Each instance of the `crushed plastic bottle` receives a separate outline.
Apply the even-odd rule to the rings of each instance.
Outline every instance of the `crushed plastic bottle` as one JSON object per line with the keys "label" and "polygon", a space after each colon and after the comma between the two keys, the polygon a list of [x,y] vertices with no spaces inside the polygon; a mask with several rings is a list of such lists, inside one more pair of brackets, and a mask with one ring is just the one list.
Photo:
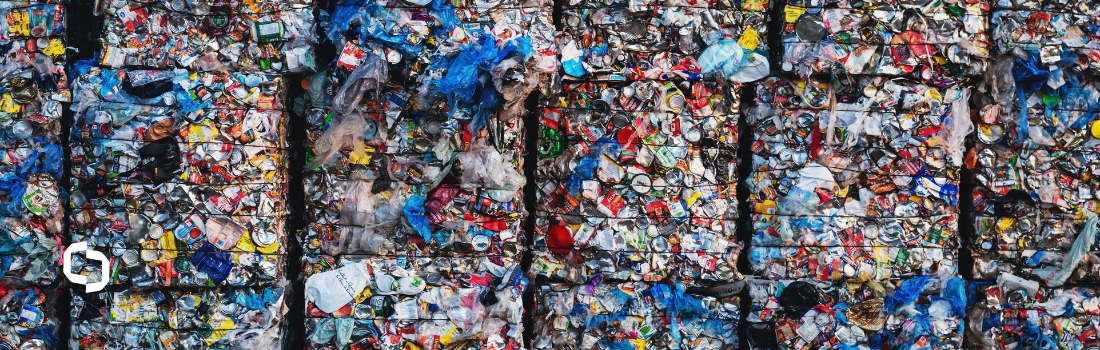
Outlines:
{"label": "crushed plastic bottle", "polygon": [[316,70],[313,45],[317,41],[315,24],[311,0],[217,0],[183,1],[156,0],[152,1],[122,0],[102,0],[100,10],[106,19],[98,64],[107,67],[181,68],[196,71],[275,72],[299,72]]}

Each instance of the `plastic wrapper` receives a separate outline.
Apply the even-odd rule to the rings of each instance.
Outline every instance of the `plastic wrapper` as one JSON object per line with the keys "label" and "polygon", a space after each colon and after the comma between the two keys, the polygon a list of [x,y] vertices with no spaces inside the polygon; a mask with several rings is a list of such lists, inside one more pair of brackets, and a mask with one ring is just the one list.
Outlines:
{"label": "plastic wrapper", "polygon": [[113,257],[109,271],[97,271],[98,266],[77,260],[73,271],[88,275],[91,282],[107,277],[111,283],[137,286],[162,286],[269,285],[282,279],[286,238],[286,206],[284,196],[287,190],[285,121],[282,110],[282,79],[276,76],[238,73],[190,73],[183,71],[114,70],[82,66],[77,84],[80,92],[72,132],[72,207],[71,230],[73,242],[87,242],[90,246]]}
{"label": "plastic wrapper", "polygon": [[1006,273],[991,281],[971,282],[967,289],[967,313],[966,348],[979,349],[1086,349],[1097,346],[1100,342],[1095,325],[1100,311],[1100,301],[1095,287],[1073,287],[1051,288],[1041,286],[1039,280],[1032,280]]}
{"label": "plastic wrapper", "polygon": [[723,281],[741,278],[735,267],[741,246],[736,239],[736,166],[738,99],[739,86],[704,82],[663,83],[641,81],[630,83],[588,83],[566,84],[560,99],[543,110],[539,144],[538,195],[534,248],[539,252],[531,268],[538,275],[581,284],[603,275],[604,279],[620,281],[659,280],[669,277],[676,281]]}
{"label": "plastic wrapper", "polygon": [[750,260],[755,272],[770,279],[805,278],[820,280],[881,279],[955,272],[957,268],[959,171],[963,161],[963,141],[972,129],[967,105],[969,89],[944,89],[904,79],[865,77],[853,80],[821,81],[787,81],[772,77],[758,85],[757,106],[749,119],[755,133],[752,178],[748,180],[754,227]]}
{"label": "plastic wrapper", "polygon": [[508,264],[499,256],[451,258],[409,255],[392,257],[369,255],[346,255],[340,258],[319,255],[307,257],[305,262],[306,338],[309,348],[415,348],[469,347],[499,349],[522,349],[523,319],[522,295],[528,283],[517,263]]}
{"label": "plastic wrapper", "polygon": [[4,199],[0,203],[0,225],[6,233],[0,240],[0,275],[39,285],[51,284],[58,276],[56,260],[64,212],[59,204],[67,194],[59,185],[64,155],[59,142],[60,125],[63,107],[71,99],[65,67],[65,6],[57,3],[1,1],[0,14],[4,19],[4,30],[0,30],[0,69],[3,73],[0,79],[0,152],[0,193]]}
{"label": "plastic wrapper", "polygon": [[751,349],[793,349],[816,348],[867,349],[943,349],[962,348],[967,321],[965,317],[968,298],[967,285],[962,278],[946,274],[905,279],[861,280],[853,279],[841,282],[827,282],[808,280],[749,280],[749,287],[752,300],[746,334]]}
{"label": "plastic wrapper", "polygon": [[784,4],[783,56],[779,64],[781,71],[805,78],[818,73],[830,73],[835,75],[862,74],[916,78],[941,87],[962,82],[985,72],[985,59],[990,55],[985,19],[990,4],[980,0],[949,2],[896,3],[884,1],[855,2],[839,1],[804,1],[796,0]]}
{"label": "plastic wrapper", "polygon": [[286,302],[287,294],[284,286],[238,287],[196,288],[185,290],[131,290],[109,291],[87,294],[74,290],[72,302],[71,338],[67,341],[70,349],[162,349],[215,348],[279,349],[284,345]]}
{"label": "plastic wrapper", "polygon": [[765,77],[770,67],[766,41],[768,0],[760,0],[740,2],[726,1],[615,1],[589,2],[573,1],[566,4],[562,19],[564,27],[557,39],[560,50],[563,78],[588,81],[657,80],[683,79],[688,80],[712,79],[717,74],[736,82],[749,82]]}
{"label": "plastic wrapper", "polygon": [[107,67],[182,68],[194,71],[281,72],[311,71],[315,69],[312,44],[317,41],[311,0],[218,0],[178,1],[102,0],[99,8],[106,20],[99,54],[100,64]]}
{"label": "plastic wrapper", "polygon": [[536,323],[544,328],[535,330],[538,339],[533,345],[533,349],[663,349],[684,348],[717,350],[722,349],[735,349],[739,346],[740,292],[745,282],[711,288],[689,288],[681,284],[668,284],[644,282],[618,283],[598,280],[584,285],[560,284],[548,284],[535,291],[535,308],[532,312]]}

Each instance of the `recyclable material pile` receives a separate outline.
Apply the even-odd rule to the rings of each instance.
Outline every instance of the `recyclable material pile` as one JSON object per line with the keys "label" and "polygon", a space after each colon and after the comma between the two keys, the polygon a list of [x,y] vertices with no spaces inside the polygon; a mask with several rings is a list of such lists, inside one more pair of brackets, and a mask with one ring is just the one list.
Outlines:
{"label": "recyclable material pile", "polygon": [[850,81],[790,81],[773,77],[759,84],[753,122],[755,134],[753,149],[754,170],[748,182],[754,209],[754,228],[750,261],[759,276],[775,279],[809,279],[828,281],[858,278],[882,279],[957,272],[959,171],[963,160],[963,142],[971,127],[967,105],[968,89],[942,89],[906,79],[862,76]]}
{"label": "recyclable material pile", "polygon": [[80,285],[73,289],[70,345],[71,349],[212,347],[266,348],[283,346],[286,285],[288,154],[286,90],[280,72],[310,69],[313,16],[309,3],[199,1],[138,3],[115,1],[104,3],[99,10],[107,14],[102,39],[104,51],[96,59],[75,63],[73,117],[71,132],[70,231],[72,242],[82,242],[111,258],[107,269],[77,253],[70,272],[86,276],[89,282],[108,282],[107,291],[85,294]]}
{"label": "recyclable material pile", "polygon": [[525,347],[522,297],[528,283],[519,267],[526,249],[522,162],[525,144],[524,105],[528,95],[555,79],[557,61],[550,1],[454,2],[437,1],[343,1],[337,4],[325,33],[339,51],[328,69],[306,79],[308,93],[299,103],[309,125],[305,176],[306,226],[301,235],[306,306],[306,343],[309,348],[461,348],[516,349]]}
{"label": "recyclable material pile", "polygon": [[974,235],[969,247],[974,254],[974,283],[968,316],[976,324],[968,329],[967,342],[981,347],[1003,349],[1023,347],[1089,348],[1100,343],[1092,324],[1097,322],[1094,297],[1100,271],[1096,242],[1098,202],[1094,193],[1100,130],[1095,117],[1100,92],[1097,85],[1097,52],[1091,42],[1095,29],[1095,7],[1083,2],[1003,1],[994,5],[990,22],[996,53],[974,99],[977,128],[967,166],[973,168],[973,197]]}
{"label": "recyclable material pile", "polygon": [[282,72],[310,71],[316,69],[312,44],[317,40],[312,4],[312,0],[226,0],[176,1],[103,0],[102,14],[106,20],[98,56],[100,65],[113,68],[132,67],[157,68],[161,69],[180,68],[192,71]]}
{"label": "recyclable material pile", "polygon": [[7,324],[0,328],[0,347],[17,348],[52,348],[58,345],[58,311],[55,307],[60,238],[63,228],[64,211],[61,202],[67,194],[59,182],[62,178],[64,155],[60,142],[62,111],[71,99],[66,70],[66,6],[58,1],[0,1],[0,13],[3,17],[4,29],[0,31],[0,71],[0,143],[4,153],[0,163],[0,227],[4,233],[0,238],[0,312],[9,315]]}
{"label": "recyclable material pile", "polygon": [[782,0],[102,0],[91,6],[102,31],[67,43],[66,23],[80,24],[59,0],[0,0],[0,70],[0,195],[0,311],[0,349],[318,349],[656,350],[661,349],[1100,349],[1100,84],[1099,7],[1087,1],[984,0],[902,1]]}
{"label": "recyclable material pile", "polygon": [[563,29],[556,38],[561,51],[561,84],[543,99],[538,145],[537,196],[531,275],[536,276],[534,349],[607,348],[654,349],[693,347],[716,349],[738,346],[739,288],[728,285],[744,278],[735,265],[743,246],[737,239],[737,155],[741,84],[763,78],[768,72],[766,1],[729,2],[648,1],[571,2],[565,4]]}
{"label": "recyclable material pile", "polygon": [[[962,88],[941,89],[904,78],[858,76],[852,80],[810,81],[770,78],[759,84],[754,120],[753,172],[748,184],[754,212],[752,246],[749,259],[761,284],[754,293],[749,336],[754,348],[794,348],[844,345],[899,348],[902,344],[960,344],[963,331],[953,329],[962,321],[964,298],[959,295],[958,308],[938,308],[932,317],[906,323],[914,309],[897,312],[923,293],[935,293],[950,281],[958,281],[960,294],[963,282],[957,273],[959,170],[963,160],[963,142],[972,127],[967,106],[969,90]],[[823,286],[819,288],[786,290],[809,296],[822,295],[797,312],[784,305],[776,305],[774,299],[782,299],[782,282],[799,279],[800,286]],[[888,286],[916,284],[903,301],[884,310],[883,304],[897,290]],[[851,323],[832,310],[833,304],[863,305],[846,315],[862,319]],[[938,281],[939,288],[923,289],[930,275]],[[929,315],[931,304],[925,303],[921,315]]]}
{"label": "recyclable material pile", "polygon": [[749,294],[752,298],[750,320],[758,319],[762,321],[750,323],[747,333],[754,349],[854,348],[867,349],[940,349],[961,348],[964,330],[963,316],[967,305],[966,284],[961,278],[944,274],[903,279],[861,280],[854,279],[834,282],[806,279],[779,281],[750,281]]}
{"label": "recyclable material pile", "polygon": [[841,76],[850,74],[907,77],[931,82],[940,87],[961,83],[984,72],[986,59],[989,55],[989,44],[986,37],[987,25],[985,20],[990,4],[983,0],[895,2],[891,1],[791,0],[784,3],[783,51],[779,71],[804,78],[823,73]]}
{"label": "recyclable material pile", "polygon": [[778,74],[757,84],[755,105],[748,117],[753,130],[752,171],[746,182],[752,210],[752,239],[748,262],[758,280],[752,281],[748,337],[751,348],[792,349],[810,347],[929,348],[960,347],[965,303],[964,282],[958,275],[960,233],[959,196],[966,137],[972,132],[969,80],[983,73],[989,52],[984,18],[989,4],[979,1],[901,3],[883,2],[788,2],[784,4],[783,50]]}
{"label": "recyclable material pile", "polygon": [[1043,286],[1038,282],[1007,273],[1001,275],[994,281],[971,281],[967,290],[968,305],[967,312],[966,347],[986,349],[1052,348],[1063,349],[1087,349],[1100,345],[1096,335],[1097,314],[1100,310],[1100,295],[1095,287],[1068,286],[1053,288]]}
{"label": "recyclable material pile", "polygon": [[[73,87],[81,92],[74,101],[75,119],[71,133],[73,174],[70,229],[73,242],[85,242],[112,257],[109,270],[101,272],[99,264],[76,260],[72,269],[94,281],[105,280],[126,290],[141,291],[136,298],[150,300],[167,293],[167,287],[181,287],[189,293],[239,293],[253,286],[278,286],[286,283],[283,274],[286,245],[286,143],[281,77],[258,74],[112,69],[78,64],[79,75]],[[109,313],[83,313],[73,321],[73,338],[82,348],[135,347],[132,337],[164,337],[164,330],[200,328],[200,324],[152,326],[126,318],[108,318]],[[278,326],[282,305],[282,289],[268,290],[254,288],[276,296],[260,310],[274,316],[243,324],[258,331]],[[109,324],[135,334],[123,339],[104,329]],[[238,323],[249,309],[243,308],[222,315]],[[166,299],[152,303],[158,307],[175,307],[176,302]],[[202,320],[202,324],[216,328],[233,324]],[[214,341],[238,344],[239,339],[218,337]],[[74,298],[74,306],[80,306],[81,298]]]}

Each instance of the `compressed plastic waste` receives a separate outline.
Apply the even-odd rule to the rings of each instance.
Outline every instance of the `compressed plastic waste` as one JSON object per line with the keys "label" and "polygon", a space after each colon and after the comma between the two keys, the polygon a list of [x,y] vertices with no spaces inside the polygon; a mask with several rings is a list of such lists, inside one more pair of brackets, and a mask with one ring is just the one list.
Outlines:
{"label": "compressed plastic waste", "polygon": [[753,145],[753,175],[747,182],[753,209],[753,236],[750,261],[755,273],[770,279],[860,280],[952,273],[957,270],[959,173],[964,154],[963,140],[972,130],[969,114],[967,88],[940,88],[905,79],[877,77],[860,77],[852,80],[808,81],[770,78],[758,85],[757,106],[748,120],[756,135]]}
{"label": "compressed plastic waste", "polygon": [[1,1],[0,12],[5,21],[4,30],[0,31],[0,77],[0,143],[4,156],[0,158],[0,192],[4,199],[0,205],[0,226],[6,234],[0,237],[0,275],[39,285],[49,284],[59,276],[56,262],[64,212],[59,204],[66,194],[59,184],[62,174],[63,151],[59,143],[59,136],[63,106],[71,99],[65,67],[65,6],[58,3],[19,1]]}
{"label": "compressed plastic waste", "polygon": [[1006,0],[992,2],[989,23],[996,54],[1017,54],[1023,52],[1037,55],[1044,65],[1057,65],[1068,71],[1087,72],[1093,75],[1100,74],[1100,53],[1091,42],[1096,35],[1098,29],[1095,18],[1098,9],[1095,5],[1085,1],[1053,1]]}
{"label": "compressed plastic waste", "polygon": [[284,347],[282,334],[285,320],[287,291],[284,286],[264,287],[235,287],[197,288],[189,290],[127,290],[86,294],[78,290],[73,290],[71,332],[68,346],[72,349],[160,349],[228,348],[275,349]]}
{"label": "compressed plastic waste", "polygon": [[311,0],[218,0],[176,1],[102,0],[98,9],[105,18],[98,64],[107,67],[182,68],[194,71],[277,72],[298,72],[315,70],[316,66],[312,45],[317,41],[315,24]]}
{"label": "compressed plastic waste", "polygon": [[1096,289],[1091,287],[1076,287],[1050,288],[1041,286],[1040,282],[1005,273],[994,280],[977,282],[971,282],[967,289],[967,315],[966,348],[997,349],[1017,349],[1021,348],[1044,349],[1088,349],[1100,345],[1100,338],[1095,327],[1100,306]]}
{"label": "compressed plastic waste", "polygon": [[596,2],[572,1],[566,4],[562,17],[564,26],[556,40],[561,54],[561,67],[564,79],[588,81],[655,80],[712,80],[718,72],[726,79],[737,82],[749,82],[765,77],[770,67],[766,42],[768,0],[758,0],[738,2],[725,0],[717,1],[672,0],[648,1],[629,1],[609,0]]}
{"label": "compressed plastic waste", "polygon": [[552,3],[545,1],[346,1],[338,2],[325,31],[340,51],[328,70],[304,79],[307,94],[296,102],[296,111],[309,122],[305,181],[307,227],[301,233],[306,302],[306,343],[308,348],[456,348],[523,349],[523,295],[527,282],[519,268],[525,246],[522,161],[524,150],[524,103],[533,90],[546,88],[557,67],[556,49],[553,45]]}
{"label": "compressed plastic waste", "polygon": [[524,312],[522,298],[527,282],[517,264],[503,265],[500,257],[458,258],[420,256],[401,256],[396,258],[377,256],[345,256],[338,259],[327,256],[308,257],[305,263],[306,337],[310,348],[345,348],[360,349],[417,347],[427,349],[445,347],[472,347],[496,349],[517,349],[525,347],[522,342]]}
{"label": "compressed plastic waste", "polygon": [[914,78],[942,87],[963,82],[984,72],[986,59],[989,55],[986,17],[990,4],[979,0],[943,2],[896,3],[888,1],[813,1],[794,0],[784,3],[783,52],[779,67],[781,71],[805,78],[821,73],[841,76],[847,74],[863,74]]}
{"label": "compressed plastic waste", "polygon": [[[992,280],[1005,273],[1031,278],[1049,287],[1058,287],[1099,281],[1097,260],[1100,256],[1094,251],[1096,226],[1090,219],[1095,216],[1098,202],[1093,194],[1092,175],[1100,162],[1096,160],[1100,134],[1100,125],[1095,122],[1098,95],[1096,82],[1072,60],[1050,60],[1043,51],[1021,47],[994,59],[990,72],[980,86],[974,104],[980,108],[974,119],[976,124],[975,146],[967,158],[967,166],[973,169],[975,187],[973,194],[975,235],[969,245],[975,256],[974,274],[979,279]],[[1066,57],[1076,55],[1066,51]]]}
{"label": "compressed plastic waste", "polygon": [[736,267],[742,244],[736,239],[737,200],[736,185],[741,85],[767,76],[770,66],[767,41],[767,1],[673,1],[568,1],[562,16],[563,26],[557,42],[560,51],[562,83],[540,102],[542,113],[538,134],[537,197],[531,275],[537,277],[534,349],[655,349],[678,348],[727,349],[738,347],[739,295],[726,287],[744,278]]}
{"label": "compressed plastic waste", "polygon": [[35,286],[26,284],[21,281],[6,280],[0,283],[0,309],[8,318],[4,327],[0,327],[0,347],[8,349],[53,349],[63,347],[58,338],[58,314],[64,315],[64,310],[57,310],[57,295],[53,292],[51,287]]}
{"label": "compressed plastic waste", "polygon": [[537,274],[583,284],[601,275],[608,280],[626,281],[671,279],[723,281],[739,277],[735,266],[741,246],[736,240],[736,154],[739,87],[707,82],[667,82],[639,81],[628,84],[592,83],[566,84],[556,105],[543,108],[538,170],[540,199],[537,205],[535,247],[540,253],[531,267]]}
{"label": "compressed plastic waste", "polygon": [[851,279],[847,281],[827,282],[808,280],[749,280],[748,286],[752,304],[748,317],[747,338],[752,349],[793,349],[816,348],[865,349],[938,349],[962,348],[964,329],[971,320],[965,319],[968,296],[966,283],[960,277],[945,274],[901,279],[868,280],[864,279]]}
{"label": "compressed plastic waste", "polygon": [[111,283],[138,286],[251,286],[272,284],[282,279],[286,238],[286,147],[282,78],[260,74],[172,71],[122,70],[81,66],[76,85],[75,119],[72,131],[72,208],[71,229],[73,242],[84,242],[113,257],[110,271],[95,271],[99,265],[74,262],[74,272],[93,275],[92,282],[106,277]]}
{"label": "compressed plastic waste", "polygon": [[670,284],[643,282],[616,283],[608,281],[595,280],[591,283],[582,285],[562,284],[544,284],[536,291],[534,315],[536,323],[550,325],[538,331],[534,348],[563,348],[590,349],[599,348],[622,349],[661,349],[682,348],[705,349],[730,349],[739,346],[738,332],[740,301],[739,292],[744,282],[731,289],[685,288],[684,284]]}

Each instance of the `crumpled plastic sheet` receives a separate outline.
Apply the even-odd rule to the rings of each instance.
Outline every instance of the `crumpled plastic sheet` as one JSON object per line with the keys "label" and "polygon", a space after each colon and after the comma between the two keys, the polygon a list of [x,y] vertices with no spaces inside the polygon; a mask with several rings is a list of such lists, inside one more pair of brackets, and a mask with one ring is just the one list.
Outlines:
{"label": "crumpled plastic sheet", "polygon": [[985,17],[990,6],[986,1],[976,0],[953,2],[928,2],[909,4],[896,4],[886,1],[853,2],[841,1],[808,1],[794,0],[784,4],[783,54],[779,63],[781,71],[805,78],[818,73],[845,74],[864,74],[908,77],[923,80],[941,87],[962,82],[984,73],[985,59],[990,55]]}
{"label": "crumpled plastic sheet", "polygon": [[73,185],[71,229],[73,242],[88,242],[90,246],[114,257],[109,271],[95,271],[99,266],[78,260],[73,272],[109,277],[110,284],[130,284],[136,286],[162,286],[269,285],[282,279],[286,239],[286,148],[282,78],[275,76],[242,73],[124,70],[80,66],[80,75],[74,86],[80,92],[74,106],[76,119],[71,130]]}
{"label": "crumpled plastic sheet", "polygon": [[105,19],[104,32],[101,38],[102,50],[98,52],[99,64],[107,67],[182,68],[194,71],[278,72],[312,71],[316,69],[312,45],[317,41],[315,23],[311,0],[219,0],[175,1],[101,0],[100,10]]}
{"label": "crumpled plastic sheet", "polygon": [[0,150],[4,155],[0,159],[0,192],[6,200],[0,206],[0,225],[7,234],[0,238],[0,275],[40,285],[49,284],[57,278],[58,270],[55,264],[64,214],[60,203],[67,195],[59,183],[64,155],[59,140],[62,108],[71,98],[65,66],[65,6],[59,3],[20,1],[1,1],[0,9],[5,29],[0,32],[0,91]]}
{"label": "crumpled plastic sheet", "polygon": [[1041,285],[1040,280],[1028,279],[1007,273],[991,281],[970,282],[967,289],[967,315],[966,348],[981,349],[1087,349],[1100,343],[1095,326],[1099,321],[1097,315],[1100,311],[1100,295],[1095,287],[1075,287],[1049,288]]}
{"label": "crumpled plastic sheet", "polygon": [[531,268],[538,275],[583,285],[600,276],[610,280],[627,281],[672,279],[680,281],[740,279],[735,263],[742,246],[736,241],[736,157],[739,84],[730,86],[709,82],[669,82],[639,81],[631,83],[587,83],[565,84],[562,97],[543,109],[539,146],[540,160],[537,170],[539,181],[534,249],[539,252]]}
{"label": "crumpled plastic sheet", "polygon": [[753,236],[750,261],[755,273],[770,279],[804,278],[820,280],[880,279],[955,272],[957,268],[959,171],[963,160],[963,141],[972,128],[967,105],[968,89],[943,89],[905,79],[877,77],[861,77],[853,80],[795,81],[771,77],[758,85],[756,109],[749,114],[754,133],[752,178],[747,180],[753,209]]}
{"label": "crumpled plastic sheet", "polygon": [[553,82],[558,60],[553,42],[552,3],[545,1],[446,2],[436,1],[340,1],[325,30],[340,51],[328,70],[306,78],[308,94],[294,103],[297,112],[309,122],[305,178],[307,227],[301,233],[307,305],[306,347],[313,349],[350,346],[354,348],[449,347],[473,346],[496,349],[523,348],[522,295],[528,281],[519,269],[525,246],[522,161],[526,134],[521,117],[528,94]]}
{"label": "crumpled plastic sheet", "polygon": [[200,288],[185,290],[132,290],[108,291],[88,294],[73,289],[71,333],[67,348],[84,350],[99,349],[156,349],[221,348],[276,349],[283,347],[285,329],[286,299],[289,294],[284,285],[264,287],[234,287]]}
{"label": "crumpled plastic sheet", "polygon": [[595,280],[587,284],[545,284],[535,291],[534,323],[548,326],[537,331],[534,349],[651,349],[689,348],[696,349],[728,349],[739,347],[738,328],[740,317],[740,292],[743,282],[731,289],[690,288],[678,283],[628,282],[623,283]]}
{"label": "crumpled plastic sheet", "polygon": [[523,308],[522,295],[528,283],[517,263],[504,264],[498,256],[449,258],[411,255],[392,257],[364,255],[345,255],[339,258],[318,255],[305,257],[306,340],[309,348],[409,348],[472,347],[496,349],[523,349]]}
{"label": "crumpled plastic sheet", "polygon": [[961,348],[968,320],[964,319],[968,299],[967,284],[962,278],[949,274],[901,279],[869,280],[864,279],[830,282],[807,280],[749,280],[749,294],[752,300],[746,336],[752,349],[794,349],[817,348],[860,349],[912,349]]}
{"label": "crumpled plastic sheet", "polygon": [[768,75],[769,66],[766,37],[768,0],[758,0],[738,2],[725,0],[715,1],[675,0],[637,1],[607,0],[609,1],[569,1],[562,16],[563,28],[559,33],[557,43],[560,48],[563,79],[590,81],[653,80],[661,81],[674,79],[697,80],[712,80],[716,73],[733,82],[750,82]]}

